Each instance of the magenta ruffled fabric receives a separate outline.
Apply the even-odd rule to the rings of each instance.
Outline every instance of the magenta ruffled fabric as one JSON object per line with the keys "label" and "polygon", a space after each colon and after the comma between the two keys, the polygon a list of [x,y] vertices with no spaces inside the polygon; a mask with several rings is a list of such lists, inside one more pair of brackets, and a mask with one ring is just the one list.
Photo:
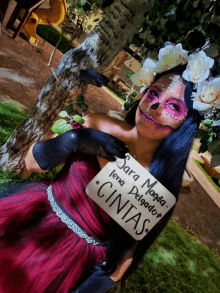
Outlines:
{"label": "magenta ruffled fabric", "polygon": [[[50,182],[43,181],[41,182],[32,182],[26,183],[17,187],[17,191],[12,194],[4,196],[4,192],[0,194],[0,293],[50,293],[67,293],[74,287],[77,281],[85,270],[99,263],[101,259],[105,258],[106,246],[97,246],[88,243],[85,239],[81,238],[70,229],[61,220],[52,209],[49,202],[46,190]],[[87,196],[83,190],[86,186],[96,175],[101,170],[96,157],[80,153],[75,153],[69,159],[59,174],[56,181],[52,185],[53,194],[56,201],[59,206],[64,212],[75,220],[79,226],[85,230],[88,234],[101,241],[107,241],[109,237],[109,233],[111,229],[111,218],[97,205]],[[80,123],[75,122],[72,127],[76,128],[81,127]]]}

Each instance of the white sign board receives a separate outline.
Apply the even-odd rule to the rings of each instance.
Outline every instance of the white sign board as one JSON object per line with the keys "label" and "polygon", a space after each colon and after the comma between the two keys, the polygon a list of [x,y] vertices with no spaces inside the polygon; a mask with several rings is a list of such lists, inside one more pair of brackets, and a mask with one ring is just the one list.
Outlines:
{"label": "white sign board", "polygon": [[109,162],[89,183],[85,189],[86,194],[89,196],[107,213],[136,240],[141,240],[156,224],[174,205],[176,203],[176,199],[172,193],[171,193],[128,153],[127,152],[124,159],[118,159],[114,162]]}

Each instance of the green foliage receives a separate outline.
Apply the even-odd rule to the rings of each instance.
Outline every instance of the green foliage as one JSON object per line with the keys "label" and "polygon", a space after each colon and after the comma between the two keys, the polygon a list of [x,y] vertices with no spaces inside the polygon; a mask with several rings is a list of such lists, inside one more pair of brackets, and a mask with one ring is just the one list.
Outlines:
{"label": "green foliage", "polygon": [[84,7],[79,6],[81,7],[77,7],[77,13],[81,16],[83,16],[85,13],[84,9],[82,8]]}
{"label": "green foliage", "polygon": [[[219,14],[218,1],[200,0],[192,1],[178,0],[180,1],[170,0],[163,1],[159,0],[155,0],[154,6],[146,15],[146,19],[142,24],[139,32],[135,34],[129,44],[129,45],[133,44],[138,47],[144,59],[147,57],[156,58],[159,50],[164,44],[164,42],[169,41],[175,44],[182,43],[184,49],[192,53],[195,49],[203,46],[207,38],[210,38],[211,42],[218,46],[220,50],[220,38],[219,31],[220,27],[218,18],[216,18]],[[214,69],[219,72],[220,66],[218,63],[218,67]]]}
{"label": "green foliage", "polygon": [[126,101],[123,106],[125,111],[128,111],[130,109],[131,105],[130,103]]}
{"label": "green foliage", "polygon": [[120,94],[116,94],[117,91],[115,91],[116,92],[113,91],[109,88],[104,86],[105,88],[117,98],[124,102],[125,101],[125,97],[122,95],[121,91],[119,91],[117,92],[120,92]]}
{"label": "green foliage", "polygon": [[203,153],[207,151],[208,151],[208,145],[205,143],[201,143],[201,144],[198,151],[199,153]]}
{"label": "green foliage", "polygon": [[[58,134],[62,134],[66,132],[67,131],[72,129],[72,125],[73,121],[76,121],[82,124],[84,123],[84,119],[83,118],[74,107],[74,104],[82,110],[82,113],[88,109],[88,105],[84,103],[84,96],[78,94],[76,102],[73,102],[71,99],[67,101],[69,105],[65,106],[64,111],[59,112],[59,116],[64,118],[65,117],[69,120],[67,121],[63,119],[60,119],[55,122],[52,127],[52,131]],[[70,116],[73,115],[72,117]]]}
{"label": "green foliage", "polygon": [[87,1],[83,6],[83,10],[86,12],[91,10],[91,6]]}
{"label": "green foliage", "polygon": [[78,95],[77,98],[77,102],[83,102],[84,100],[84,96],[80,95]]}
{"label": "green foliage", "polygon": [[73,115],[73,119],[78,122],[82,124],[84,123],[84,119],[80,116],[79,115],[75,115],[74,117]]}
{"label": "green foliage", "polygon": [[137,94],[138,93],[134,92],[130,95],[135,98],[137,95]]}
{"label": "green foliage", "polygon": [[194,30],[194,31],[188,34],[188,36],[187,36],[185,41],[187,45],[187,47],[195,49],[199,47],[202,47],[205,43],[206,40],[204,34],[201,32],[197,30]]}
{"label": "green foliage", "polygon": [[116,90],[115,93],[115,94],[123,100],[125,100],[125,98],[121,91],[120,90]]}
{"label": "green foliage", "polygon": [[129,96],[130,99],[133,100],[134,100],[137,95],[137,93],[136,92],[132,92]]}
{"label": "green foliage", "polygon": [[74,110],[74,108],[71,100],[71,104],[68,105],[64,107],[64,109],[69,115],[78,114],[78,111]]}
{"label": "green foliage", "polygon": [[62,134],[66,132],[67,131],[72,129],[72,126],[71,125],[67,123],[67,121],[63,119],[60,119],[58,120],[53,124],[52,129],[53,132],[58,134]]}
{"label": "green foliage", "polygon": [[207,136],[208,135],[206,131],[202,129],[199,129],[197,133],[197,138],[203,138]]}
{"label": "green foliage", "polygon": [[213,121],[209,119],[205,119],[202,123],[206,126],[207,126],[211,125]]}
{"label": "green foliage", "polygon": [[214,109],[210,114],[205,117],[206,118],[202,123],[206,128],[206,130],[200,128],[197,134],[197,138],[200,138],[200,142],[201,144],[199,148],[198,152],[201,153],[208,151],[210,152],[212,156],[210,165],[213,167],[220,165],[220,120],[218,120],[220,116],[220,110],[218,109]]}
{"label": "green foliage", "polygon": [[129,78],[133,75],[133,72],[128,71],[126,74],[126,77]]}
{"label": "green foliage", "polygon": [[77,97],[77,101],[76,105],[83,111],[87,111],[88,107],[88,105],[84,103],[84,96],[80,95]]}
{"label": "green foliage", "polygon": [[[46,37],[46,41],[51,44],[55,47],[58,42],[60,37],[60,33],[58,30],[51,26],[45,25],[38,25],[36,30],[38,35],[42,37],[44,40]],[[74,47],[70,45],[70,42],[66,37],[62,36],[62,38],[59,44],[57,49],[64,54],[65,53],[69,50],[73,48],[75,48]],[[48,32],[49,29],[49,34]]]}
{"label": "green foliage", "polygon": [[[64,21],[62,24],[62,28],[63,32],[69,34],[71,37],[71,41],[75,38],[79,38],[82,33],[85,32],[87,33],[91,30],[92,26],[90,23],[88,26],[88,22],[90,18],[90,16],[96,16],[101,3],[98,4],[97,1],[93,0],[90,1],[86,0],[70,0],[72,1],[67,1],[67,13]],[[94,23],[98,21],[100,19],[95,19]]]}
{"label": "green foliage", "polygon": [[208,151],[213,155],[211,156],[218,155],[220,152],[220,140],[214,140],[216,141],[212,141],[209,146],[208,149]]}

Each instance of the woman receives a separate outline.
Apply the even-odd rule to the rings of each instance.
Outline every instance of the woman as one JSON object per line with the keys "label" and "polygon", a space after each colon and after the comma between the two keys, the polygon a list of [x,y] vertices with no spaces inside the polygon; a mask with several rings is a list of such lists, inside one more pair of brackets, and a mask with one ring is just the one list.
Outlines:
{"label": "woman", "polygon": [[[117,136],[118,130],[116,128],[113,134],[123,140],[129,148],[129,153],[135,157],[141,165],[145,168],[178,199],[178,195],[181,187],[184,170],[187,162],[188,156],[195,138],[201,121],[201,117],[198,112],[193,107],[193,103],[191,99],[192,91],[192,85],[184,80],[181,76],[187,66],[179,66],[156,76],[155,81],[147,90],[143,98],[135,102],[125,119],[128,124],[122,124],[125,131],[122,136]],[[111,279],[114,280],[114,273],[121,258],[126,251],[130,251],[136,243],[123,229],[119,228],[111,237],[109,246],[107,246],[107,262],[105,266],[100,265],[96,272],[98,281],[98,275],[104,272],[112,273]],[[128,269],[121,277],[123,281],[135,271],[147,250],[158,236],[169,220],[174,210],[175,205],[137,245],[132,258],[132,264],[129,260],[127,264]],[[87,292],[86,289],[96,278],[94,274],[93,277],[80,287],[76,293]],[[157,124],[151,122],[143,116],[143,112],[146,116],[154,120]],[[105,292],[105,288],[103,291],[91,291],[94,292]],[[128,261],[132,256],[127,256]],[[172,83],[173,78],[177,81]],[[124,262],[126,264],[126,256]]]}
{"label": "woman", "polygon": [[155,240],[166,225],[173,212],[174,207],[169,210],[141,241],[136,241],[84,193],[84,188],[107,163],[115,160],[114,156],[123,158],[128,151],[147,170],[178,199],[184,171],[189,154],[201,120],[199,113],[194,109],[191,98],[192,86],[181,77],[186,66],[178,66],[157,76],[154,83],[149,87],[141,100],[136,101],[123,122],[100,114],[91,114],[86,116],[84,126],[74,122],[74,129],[44,142],[39,142],[32,145],[25,159],[27,169],[31,171],[44,172],[50,170],[66,159],[66,164],[58,175],[49,192],[46,185],[41,182],[29,184],[6,198],[2,198],[0,211],[1,219],[0,225],[1,229],[0,245],[1,251],[0,260],[2,264],[1,292],[70,292],[71,288],[77,292],[105,292],[108,288],[119,280],[123,281],[135,271],[147,250]]}

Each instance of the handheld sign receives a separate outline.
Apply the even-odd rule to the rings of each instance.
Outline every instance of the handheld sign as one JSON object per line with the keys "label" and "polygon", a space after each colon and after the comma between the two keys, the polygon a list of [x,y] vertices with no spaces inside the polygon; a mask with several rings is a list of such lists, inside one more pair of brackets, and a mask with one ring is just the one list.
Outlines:
{"label": "handheld sign", "polygon": [[107,213],[136,240],[141,240],[156,224],[173,206],[176,202],[176,198],[157,180],[142,166],[129,154],[127,153],[124,159],[116,158],[116,162],[109,162],[88,184],[85,189],[86,193]]}

